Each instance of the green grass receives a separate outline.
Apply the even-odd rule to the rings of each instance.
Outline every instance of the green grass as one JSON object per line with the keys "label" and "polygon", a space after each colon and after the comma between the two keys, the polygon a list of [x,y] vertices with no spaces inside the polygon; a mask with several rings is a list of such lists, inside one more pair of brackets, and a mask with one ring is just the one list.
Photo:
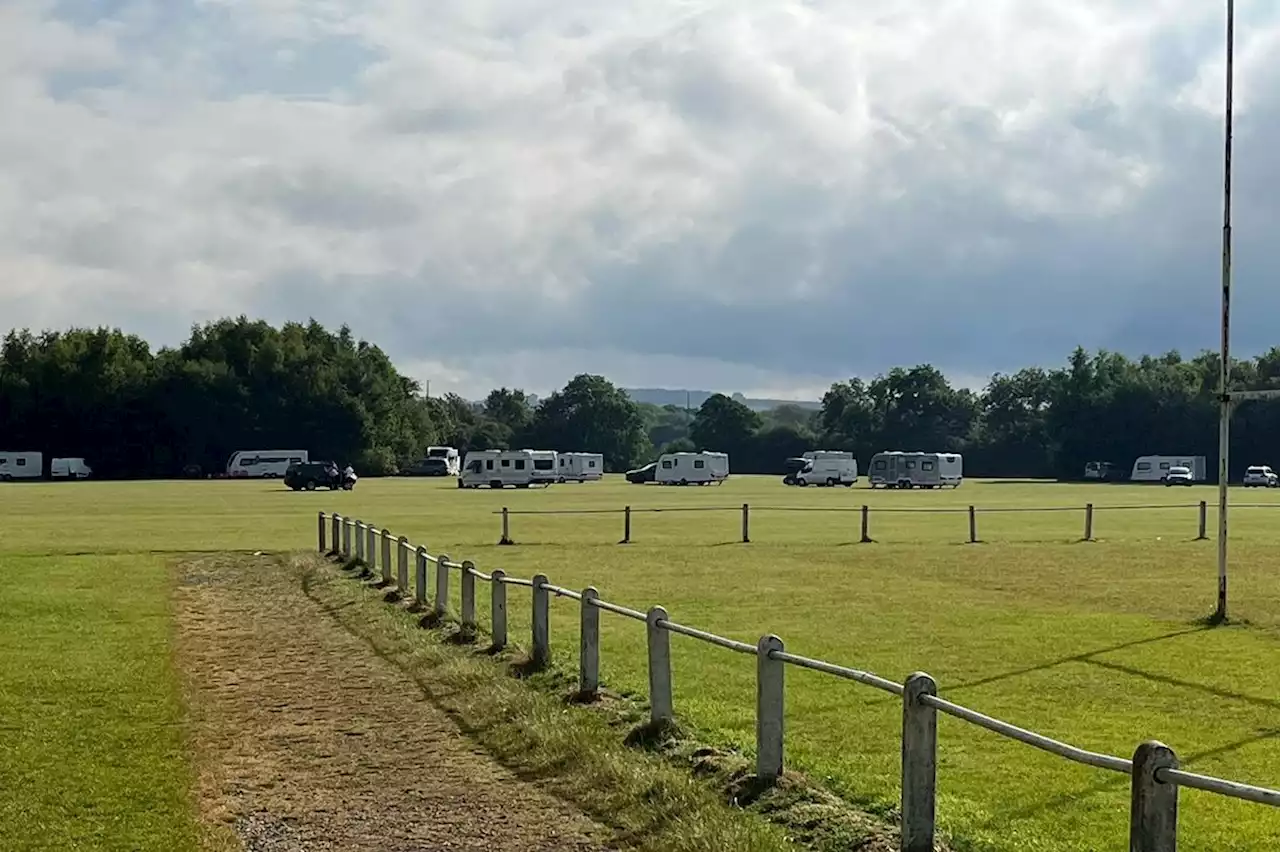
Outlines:
{"label": "green grass", "polygon": [[[1216,587],[1214,543],[1195,540],[1198,501],[1215,502],[1214,489],[969,482],[955,492],[786,489],[774,478],[736,477],[722,487],[676,489],[611,482],[516,492],[460,492],[447,481],[362,481],[354,493],[293,493],[273,484],[233,482],[31,485],[0,489],[0,510],[10,523],[0,547],[12,554],[314,548],[316,510],[337,511],[376,522],[433,550],[526,577],[541,572],[568,588],[596,585],[605,598],[642,609],[660,602],[673,619],[750,642],[768,631],[782,636],[789,651],[867,669],[895,680],[922,669],[938,679],[943,696],[1087,748],[1128,756],[1146,738],[1162,739],[1194,770],[1270,786],[1280,783],[1280,581],[1274,568],[1280,532],[1280,493],[1236,490],[1233,518],[1232,626],[1206,631],[1196,623],[1212,609]],[[1125,846],[1128,807],[1125,777],[1074,765],[944,717],[940,722],[940,819],[946,829],[979,848],[1002,850],[1092,850]],[[787,675],[787,763],[853,800],[882,808],[897,801],[900,708],[891,696],[794,668]],[[754,664],[750,659],[674,636],[676,714],[708,741],[750,750],[753,738]],[[1187,789],[1180,800],[1182,850],[1268,849],[1280,842],[1280,811]],[[608,688],[643,695],[646,685],[643,628],[605,614],[601,672]],[[622,514],[512,515],[513,547],[499,547],[499,509],[617,509],[726,507],[726,511],[635,513],[632,544],[621,546]],[[566,600],[553,604],[552,647],[560,663],[572,667],[577,644],[577,610]],[[528,598],[512,588],[512,636],[527,637]],[[858,505],[871,504],[871,544],[858,544]],[[737,544],[743,502],[752,504],[751,545]],[[1095,504],[1095,542],[1081,543],[1085,502]],[[980,544],[967,545],[969,503],[977,504]],[[989,513],[985,508],[1072,507],[1072,511]],[[949,508],[951,513],[885,512],[890,509]]]}
{"label": "green grass", "polygon": [[[177,685],[169,663],[168,571],[163,559],[79,556],[45,558],[0,554],[0,764],[0,850],[184,850],[197,848],[195,823],[187,793],[190,777],[184,754]],[[7,509],[20,490],[34,495],[37,489],[3,489]],[[74,522],[73,516],[61,515],[62,524]]]}

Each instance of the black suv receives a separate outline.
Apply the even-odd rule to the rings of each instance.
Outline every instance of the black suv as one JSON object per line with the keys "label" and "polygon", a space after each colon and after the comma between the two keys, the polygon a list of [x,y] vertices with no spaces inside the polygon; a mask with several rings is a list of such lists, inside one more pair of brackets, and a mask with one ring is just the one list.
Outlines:
{"label": "black suv", "polygon": [[318,487],[326,487],[333,491],[342,487],[342,480],[341,473],[332,462],[324,461],[311,461],[313,462],[296,463],[289,466],[283,478],[284,484],[294,490],[314,490]]}

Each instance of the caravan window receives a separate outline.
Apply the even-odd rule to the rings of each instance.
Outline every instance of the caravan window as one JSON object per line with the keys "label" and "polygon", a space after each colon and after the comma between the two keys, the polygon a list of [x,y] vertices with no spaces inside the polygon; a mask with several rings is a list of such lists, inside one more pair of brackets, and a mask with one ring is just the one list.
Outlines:
{"label": "caravan window", "polygon": [[486,459],[486,469],[490,471],[494,469],[493,459]]}
{"label": "caravan window", "polygon": [[515,470],[525,470],[525,459],[516,459],[515,462]]}
{"label": "caravan window", "polygon": [[885,470],[887,467],[887,462],[883,459],[875,461],[874,466],[876,470]]}
{"label": "caravan window", "polygon": [[588,467],[591,468],[595,468],[596,466],[596,460],[591,458],[588,462]]}
{"label": "caravan window", "polygon": [[1151,469],[1150,463],[1146,462],[1140,462],[1137,466],[1138,471],[1146,471]]}
{"label": "caravan window", "polygon": [[26,458],[16,458],[16,465],[20,467],[26,466],[27,460]]}
{"label": "caravan window", "polygon": [[705,461],[701,459],[698,459],[694,461],[693,465],[695,469],[701,469],[705,468]]}
{"label": "caravan window", "polygon": [[934,462],[930,461],[923,461],[920,468],[924,471],[932,471],[934,468]]}
{"label": "caravan window", "polygon": [[257,459],[252,457],[243,457],[240,462],[240,467],[246,467],[253,466],[257,464]]}
{"label": "caravan window", "polygon": [[467,470],[473,472],[480,472],[481,468],[481,460],[477,459],[472,462],[468,465]]}
{"label": "caravan window", "polygon": [[671,460],[662,460],[662,469],[672,469],[672,464]]}
{"label": "caravan window", "polygon": [[1161,470],[1165,470],[1169,469],[1170,466],[1169,462],[1161,462],[1160,464],[1160,468]]}
{"label": "caravan window", "polygon": [[905,465],[906,469],[910,470],[915,469],[917,463],[913,460],[906,460]]}
{"label": "caravan window", "polygon": [[511,459],[501,459],[501,467],[505,468],[509,468],[511,465]]}

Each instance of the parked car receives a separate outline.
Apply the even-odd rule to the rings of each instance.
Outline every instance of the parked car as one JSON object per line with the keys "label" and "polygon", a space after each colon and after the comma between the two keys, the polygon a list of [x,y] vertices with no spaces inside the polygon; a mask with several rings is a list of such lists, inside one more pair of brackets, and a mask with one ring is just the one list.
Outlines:
{"label": "parked car", "polygon": [[1274,472],[1270,466],[1250,466],[1244,474],[1243,483],[1244,487],[1280,487],[1280,477]]}
{"label": "parked car", "polygon": [[625,475],[628,482],[634,484],[641,484],[655,481],[657,466],[657,462],[652,462],[639,468],[628,471]]}
{"label": "parked car", "polygon": [[285,472],[283,479],[285,485],[294,490],[314,490],[318,487],[325,487],[331,490],[345,489],[350,490],[350,486],[342,474],[341,470],[331,461],[309,461],[290,465]]}
{"label": "parked car", "polygon": [[1167,486],[1179,485],[1186,486],[1190,486],[1194,484],[1194,477],[1191,468],[1186,466],[1175,465],[1170,467],[1164,479],[1164,484]]}
{"label": "parked car", "polygon": [[448,476],[452,474],[447,459],[440,457],[428,457],[419,460],[400,470],[398,475],[405,476]]}

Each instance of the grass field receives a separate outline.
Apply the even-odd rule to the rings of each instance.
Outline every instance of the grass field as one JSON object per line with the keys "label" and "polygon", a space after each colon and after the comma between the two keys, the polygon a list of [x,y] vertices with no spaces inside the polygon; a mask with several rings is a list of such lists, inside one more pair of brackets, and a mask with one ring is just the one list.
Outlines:
{"label": "grass field", "polygon": [[[1274,554],[1280,541],[1280,493],[1237,491],[1233,521],[1233,626],[1206,631],[1195,621],[1211,609],[1216,586],[1213,541],[1195,541],[1199,500],[1214,501],[1214,489],[969,482],[955,492],[788,489],[773,478],[736,477],[722,487],[677,489],[610,482],[517,492],[460,492],[445,480],[364,480],[354,493],[293,493],[276,484],[229,482],[25,485],[0,488],[0,509],[7,522],[0,558],[30,579],[0,595],[36,595],[57,576],[112,601],[116,613],[150,612],[156,598],[119,586],[127,578],[148,586],[153,566],[177,552],[314,548],[316,510],[337,511],[377,523],[437,551],[526,578],[540,571],[562,586],[599,588],[603,597],[641,609],[660,602],[679,621],[749,641],[768,631],[781,635],[790,651],[859,667],[899,680],[914,670],[929,671],[952,700],[1088,748],[1127,756],[1144,738],[1161,738],[1196,770],[1272,786],[1280,781],[1280,703],[1273,685],[1280,672],[1280,587]],[[940,818],[947,829],[985,849],[1088,850],[1125,847],[1128,807],[1126,778],[1080,767],[945,718],[940,720]],[[813,673],[788,671],[788,764],[856,800],[883,807],[897,800],[900,706],[888,696]],[[749,748],[753,738],[754,662],[677,636],[673,643],[677,715],[712,741]],[[1181,849],[1236,850],[1267,848],[1280,843],[1280,811],[1185,790],[1181,801]],[[610,688],[644,694],[643,628],[605,615],[601,675]],[[104,648],[70,644],[56,624],[77,625],[71,608],[48,628],[47,650],[29,652],[36,666],[87,666]],[[634,506],[632,545],[620,546],[622,514],[512,515],[513,547],[499,547],[499,509],[616,510]],[[552,644],[558,658],[571,665],[577,642],[575,605],[553,604]],[[128,716],[135,735],[174,710],[158,697],[150,709]],[[512,636],[527,636],[528,598],[512,590]],[[163,667],[149,669],[146,688],[157,697],[173,694]],[[858,505],[870,504],[872,544],[858,544]],[[0,694],[31,664],[0,662]],[[751,544],[739,544],[741,503],[752,504]],[[53,731],[48,755],[74,747],[70,728]],[[1095,504],[1095,542],[1081,543],[1086,502]],[[966,544],[970,503],[977,505],[980,544]],[[31,642],[21,616],[0,643]],[[74,770],[46,768],[46,784],[63,784]],[[170,760],[160,777],[177,790],[180,765]],[[128,649],[155,661],[145,640]],[[679,507],[703,511],[653,513],[641,509]],[[1044,512],[981,511],[1057,507]]]}

